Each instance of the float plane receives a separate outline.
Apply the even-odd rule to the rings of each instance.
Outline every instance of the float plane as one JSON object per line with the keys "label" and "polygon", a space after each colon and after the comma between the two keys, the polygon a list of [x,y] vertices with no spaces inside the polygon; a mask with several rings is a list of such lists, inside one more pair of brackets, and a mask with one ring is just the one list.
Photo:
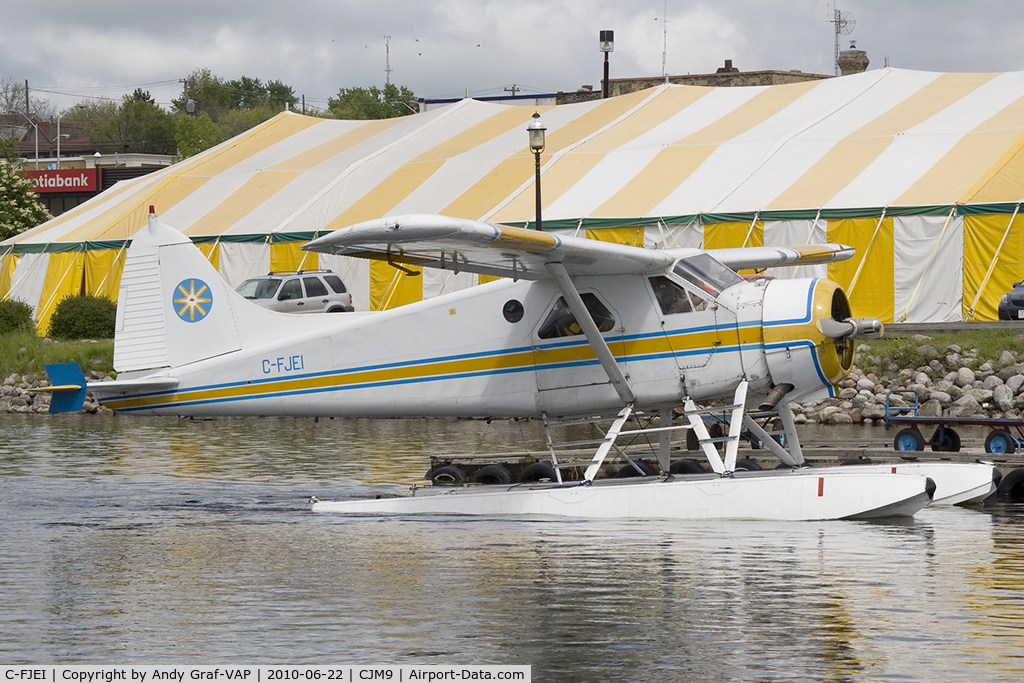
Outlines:
{"label": "float plane", "polygon": [[[436,215],[409,215],[372,220],[336,230],[303,246],[309,251],[383,260],[403,269],[432,268],[502,277],[492,282],[386,311],[298,316],[260,308],[233,291],[186,235],[160,222],[151,208],[148,225],[135,234],[127,254],[118,297],[114,357],[117,380],[86,383],[77,367],[51,366],[54,411],[79,409],[87,391],[119,413],[185,416],[279,416],[532,418],[552,423],[606,420],[586,462],[559,463],[554,449],[542,476],[515,484],[499,476],[497,485],[421,486],[404,496],[330,502],[313,500],[313,510],[358,513],[525,514],[628,518],[727,518],[808,520],[912,515],[935,498],[957,503],[985,497],[995,489],[991,466],[953,464],[808,468],[803,459],[788,403],[830,397],[853,365],[854,339],[880,336],[879,320],[854,318],[842,288],[819,278],[778,279],[740,276],[738,270],[839,261],[853,256],[853,249],[837,244],[729,249],[648,249]],[[672,466],[670,436],[677,429],[691,429],[712,470],[686,473]],[[737,467],[737,448],[743,431],[761,438],[786,468],[756,472]],[[643,432],[656,443],[657,468],[644,465],[619,444]],[[788,448],[783,448],[753,418],[746,405],[779,412]],[[640,476],[627,479],[604,476],[612,459],[624,459]],[[714,410],[729,414],[727,433],[713,436],[704,419]],[[630,417],[656,415],[658,426],[633,430]],[[562,477],[572,467],[577,480]]]}

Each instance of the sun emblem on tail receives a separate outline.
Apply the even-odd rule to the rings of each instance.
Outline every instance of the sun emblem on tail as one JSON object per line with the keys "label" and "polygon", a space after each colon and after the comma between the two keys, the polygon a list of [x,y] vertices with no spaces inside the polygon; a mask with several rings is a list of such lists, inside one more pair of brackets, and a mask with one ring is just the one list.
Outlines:
{"label": "sun emblem on tail", "polygon": [[206,283],[199,279],[192,278],[184,280],[177,285],[172,296],[174,309],[179,318],[187,322],[196,322],[206,317],[212,308],[212,292]]}

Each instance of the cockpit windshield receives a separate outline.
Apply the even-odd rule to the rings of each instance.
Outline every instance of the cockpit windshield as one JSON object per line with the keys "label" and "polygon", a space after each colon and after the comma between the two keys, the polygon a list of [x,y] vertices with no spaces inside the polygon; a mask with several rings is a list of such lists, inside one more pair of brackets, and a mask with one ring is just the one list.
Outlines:
{"label": "cockpit windshield", "polygon": [[699,290],[716,297],[727,288],[744,281],[737,273],[707,254],[700,254],[678,260],[673,269],[674,273],[696,286]]}

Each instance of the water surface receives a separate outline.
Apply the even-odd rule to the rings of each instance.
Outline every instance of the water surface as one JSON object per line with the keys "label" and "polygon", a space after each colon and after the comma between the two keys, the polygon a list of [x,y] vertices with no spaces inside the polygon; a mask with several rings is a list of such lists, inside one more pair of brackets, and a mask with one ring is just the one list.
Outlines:
{"label": "water surface", "polygon": [[895,680],[992,681],[1024,679],[1024,506],[926,509],[911,521],[802,523],[625,521],[435,517],[349,517],[309,512],[307,500],[365,496],[421,479],[433,454],[537,449],[541,433],[536,423],[507,421],[227,419],[196,422],[164,418],[0,415],[0,663],[150,664],[293,663],[531,664],[537,681],[891,681]]}

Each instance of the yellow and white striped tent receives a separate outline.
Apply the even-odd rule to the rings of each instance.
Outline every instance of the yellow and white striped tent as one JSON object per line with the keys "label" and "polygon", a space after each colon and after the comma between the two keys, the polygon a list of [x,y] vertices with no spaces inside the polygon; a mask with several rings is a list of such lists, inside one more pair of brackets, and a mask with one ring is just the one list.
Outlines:
{"label": "yellow and white striped tent", "polygon": [[[919,72],[886,68],[835,79],[765,87],[712,88],[668,85],[602,101],[540,108],[548,138],[542,158],[543,229],[585,232],[588,237],[657,247],[670,246],[736,247],[746,245],[838,242],[856,246],[857,256],[849,262],[772,273],[828,275],[849,290],[857,314],[888,320],[939,321],[995,318],[998,297],[1024,276],[1024,223],[1018,215],[1024,189],[1024,72],[977,74]],[[525,129],[534,109],[465,100],[447,107],[399,119],[364,121],[324,120],[286,113],[208,151],[150,175],[122,183],[80,207],[1,244],[0,294],[34,304],[41,333],[60,298],[83,291],[116,297],[125,247],[154,205],[162,221],[190,235],[231,284],[268,271],[329,267],[346,277],[360,311],[394,306],[474,284],[477,276],[430,272],[412,279],[386,265],[304,253],[298,247],[316,235],[363,220],[399,213],[430,213],[528,226],[534,219],[534,162]]]}

